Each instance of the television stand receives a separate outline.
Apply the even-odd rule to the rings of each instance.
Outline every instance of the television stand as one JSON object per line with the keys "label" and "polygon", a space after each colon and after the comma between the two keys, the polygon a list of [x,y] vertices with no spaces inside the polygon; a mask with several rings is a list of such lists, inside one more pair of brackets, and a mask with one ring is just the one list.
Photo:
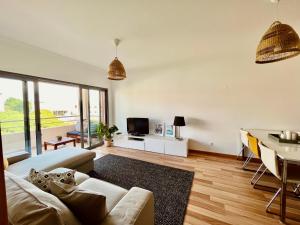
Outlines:
{"label": "television stand", "polygon": [[134,136],[131,134],[123,134],[119,135],[115,135],[114,138],[114,146],[118,146],[119,147],[139,150],[159,153],[164,154],[179,156],[187,157],[188,151],[188,139],[185,139],[179,140],[173,137],[168,137],[153,135],[145,135],[141,137]]}
{"label": "television stand", "polygon": [[128,137],[128,140],[140,141],[144,141],[144,138],[134,137],[136,136],[132,137]]}
{"label": "television stand", "polygon": [[143,134],[137,133],[134,133],[130,134],[130,135],[138,137],[143,137],[147,135]]}

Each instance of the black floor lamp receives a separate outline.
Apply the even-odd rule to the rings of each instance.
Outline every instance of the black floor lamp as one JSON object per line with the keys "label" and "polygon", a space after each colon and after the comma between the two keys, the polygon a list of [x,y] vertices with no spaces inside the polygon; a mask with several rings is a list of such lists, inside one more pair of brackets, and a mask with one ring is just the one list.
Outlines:
{"label": "black floor lamp", "polygon": [[[175,131],[175,135],[176,139],[180,140],[184,139],[180,137],[180,128],[181,126],[185,126],[186,124],[185,125],[185,120],[183,116],[175,116],[173,125],[174,125],[176,130]],[[176,131],[178,130],[178,132]],[[178,126],[178,129],[177,128]]]}

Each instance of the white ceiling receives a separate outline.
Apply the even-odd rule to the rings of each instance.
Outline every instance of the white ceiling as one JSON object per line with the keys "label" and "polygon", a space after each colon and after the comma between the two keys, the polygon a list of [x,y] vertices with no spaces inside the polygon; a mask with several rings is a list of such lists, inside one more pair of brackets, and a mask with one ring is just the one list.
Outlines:
{"label": "white ceiling", "polygon": [[[156,67],[181,61],[187,61],[196,57],[203,61],[207,58],[219,57],[230,54],[246,55],[254,58],[256,45],[262,35],[275,19],[276,11],[276,6],[267,0],[135,0],[27,0],[0,0],[0,35],[35,46],[105,69],[115,55],[112,40],[117,37],[122,39],[119,50],[119,56],[127,69],[140,69]],[[300,0],[282,0],[280,4],[279,15],[280,20],[291,25],[300,33]]]}

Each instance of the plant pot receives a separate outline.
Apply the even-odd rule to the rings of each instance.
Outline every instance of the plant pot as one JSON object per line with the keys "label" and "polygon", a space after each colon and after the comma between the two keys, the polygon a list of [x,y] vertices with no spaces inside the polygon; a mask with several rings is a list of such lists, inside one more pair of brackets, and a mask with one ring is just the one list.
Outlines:
{"label": "plant pot", "polygon": [[111,147],[112,145],[112,140],[104,140],[104,145],[107,147]]}
{"label": "plant pot", "polygon": [[61,141],[62,140],[62,136],[57,136],[56,139],[57,137],[57,141]]}

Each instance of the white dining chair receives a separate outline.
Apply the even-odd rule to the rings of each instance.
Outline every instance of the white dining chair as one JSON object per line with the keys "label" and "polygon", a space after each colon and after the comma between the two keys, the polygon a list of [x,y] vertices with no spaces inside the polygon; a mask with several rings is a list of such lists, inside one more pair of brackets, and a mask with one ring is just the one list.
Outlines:
{"label": "white dining chair", "polygon": [[[242,129],[240,129],[240,137],[242,144],[242,148],[237,157],[239,157],[244,150],[248,150],[249,148],[249,142],[248,138],[249,132],[246,131]],[[250,152],[250,153],[244,163],[242,167],[243,169],[246,168],[246,167],[250,161],[253,157],[254,156],[253,152]]]}
{"label": "white dining chair", "polygon": [[242,147],[238,155],[237,154],[238,158],[244,150],[245,150],[249,147],[248,138],[248,132],[242,129],[240,129],[240,138],[242,143]]}
{"label": "white dining chair", "polygon": [[[261,159],[265,167],[276,177],[282,182],[282,179],[280,171],[280,167],[279,165],[276,151],[273,150],[267,147],[261,142],[259,142],[260,151],[261,155]],[[287,183],[290,184],[295,184],[298,186],[300,183],[300,173],[296,172],[294,174],[292,170],[288,171],[287,178]],[[269,209],[271,205],[276,198],[280,193],[281,192],[281,188],[280,187],[267,205],[265,210],[270,213]]]}
{"label": "white dining chair", "polygon": [[296,185],[295,184],[293,192],[298,196],[300,196],[300,184]]}

